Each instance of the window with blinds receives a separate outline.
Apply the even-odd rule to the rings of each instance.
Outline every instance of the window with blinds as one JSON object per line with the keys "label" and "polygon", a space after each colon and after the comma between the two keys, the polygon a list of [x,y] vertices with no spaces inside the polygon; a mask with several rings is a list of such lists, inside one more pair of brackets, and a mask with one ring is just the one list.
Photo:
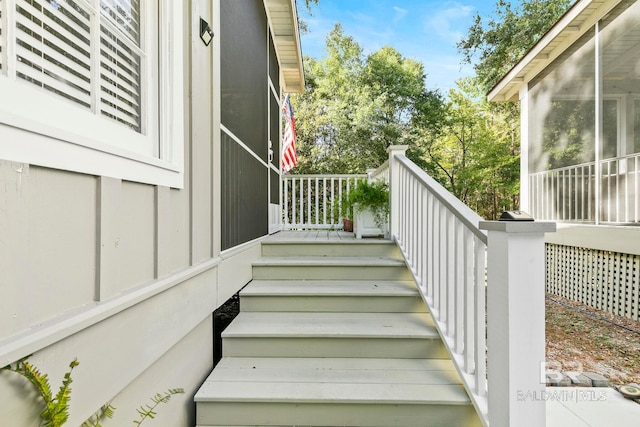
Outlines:
{"label": "window with blinds", "polygon": [[142,103],[144,58],[140,0],[24,0],[16,1],[0,0],[6,2],[8,7],[13,3],[12,10],[15,22],[14,40],[5,40],[0,48],[5,48],[4,43],[15,43],[15,61],[8,60],[8,64],[16,63],[14,69],[7,69],[7,75],[36,86],[58,97],[123,125],[139,133],[143,131]]}

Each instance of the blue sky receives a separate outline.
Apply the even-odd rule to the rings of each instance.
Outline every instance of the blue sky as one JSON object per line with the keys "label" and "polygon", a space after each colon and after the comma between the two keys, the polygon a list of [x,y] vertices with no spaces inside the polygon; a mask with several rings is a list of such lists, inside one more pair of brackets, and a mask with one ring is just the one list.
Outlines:
{"label": "blue sky", "polygon": [[424,64],[427,75],[426,83],[429,89],[439,88],[445,95],[449,88],[455,87],[455,81],[461,77],[473,74],[470,65],[461,66],[461,56],[457,50],[456,43],[465,35],[477,12],[484,17],[489,15],[494,9],[495,0],[462,0],[458,1],[434,0],[320,0],[318,6],[313,6],[312,11],[313,17],[309,15],[303,2],[299,0],[299,14],[307,23],[310,32],[302,36],[301,41],[303,54],[318,58],[325,56],[324,49],[326,35],[331,31],[336,22],[340,22],[346,35],[352,36],[364,50],[365,54],[371,53],[384,46],[392,46],[406,57],[420,61]]}

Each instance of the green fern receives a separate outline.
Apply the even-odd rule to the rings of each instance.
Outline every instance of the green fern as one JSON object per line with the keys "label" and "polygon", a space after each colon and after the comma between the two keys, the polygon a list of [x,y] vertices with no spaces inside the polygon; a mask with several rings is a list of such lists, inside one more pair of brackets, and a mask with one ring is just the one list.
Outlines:
{"label": "green fern", "polygon": [[[64,376],[62,384],[54,398],[47,374],[43,374],[33,365],[27,361],[30,355],[12,364],[6,366],[0,369],[20,374],[32,384],[44,402],[45,408],[40,415],[44,427],[62,427],[68,420],[71,394],[72,370],[80,364],[76,358],[69,364],[69,370]],[[139,427],[147,419],[153,419],[157,414],[156,410],[157,406],[163,403],[168,403],[173,395],[185,393],[183,388],[174,388],[162,393],[158,393],[151,398],[152,404],[144,405],[137,409],[140,418],[132,422]],[[108,402],[80,426],[83,427],[102,427],[101,423],[104,419],[113,417],[115,408]]]}
{"label": "green fern", "polygon": [[114,413],[116,408],[109,403],[108,403],[103,406],[95,413],[80,426],[83,427],[103,427],[101,423],[105,418],[109,418],[109,419],[113,418]]}
{"label": "green fern", "polygon": [[21,375],[31,383],[36,389],[45,403],[45,409],[41,412],[40,417],[43,421],[43,427],[61,427],[68,419],[69,403],[71,390],[70,385],[73,381],[71,375],[74,368],[80,364],[75,358],[69,365],[70,369],[64,376],[62,383],[55,397],[53,396],[47,374],[43,374],[33,365],[27,361],[28,356],[15,362],[15,366],[9,364],[1,369],[13,372]]}
{"label": "green fern", "polygon": [[184,389],[180,388],[170,389],[166,392],[162,394],[158,393],[151,398],[153,404],[141,406],[137,411],[140,417],[139,419],[133,421],[135,425],[139,426],[147,419],[154,419],[157,412],[155,411],[156,407],[162,403],[168,403],[173,395],[180,394],[184,394]]}

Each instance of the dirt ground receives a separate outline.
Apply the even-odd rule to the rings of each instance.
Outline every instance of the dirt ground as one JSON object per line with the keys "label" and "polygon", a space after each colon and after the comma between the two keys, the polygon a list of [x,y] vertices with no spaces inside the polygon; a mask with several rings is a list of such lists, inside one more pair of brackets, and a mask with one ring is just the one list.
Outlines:
{"label": "dirt ground", "polygon": [[632,383],[640,384],[640,322],[601,311],[548,293],[546,303],[546,349],[547,367],[555,370],[566,371],[594,372],[602,375],[608,379],[612,385]]}

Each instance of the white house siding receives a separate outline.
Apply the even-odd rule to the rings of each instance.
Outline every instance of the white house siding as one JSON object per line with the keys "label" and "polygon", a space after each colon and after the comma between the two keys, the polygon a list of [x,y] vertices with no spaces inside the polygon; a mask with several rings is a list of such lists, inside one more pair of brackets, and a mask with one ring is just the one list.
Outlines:
{"label": "white house siding", "polygon": [[[184,74],[185,132],[184,157],[184,188],[178,189],[44,167],[0,159],[0,367],[31,354],[30,360],[49,376],[53,389],[57,389],[70,361],[77,357],[80,363],[73,373],[70,426],[79,425],[109,400],[117,407],[116,418],[105,426],[129,425],[135,416],[135,408],[149,402],[149,397],[170,388],[183,387],[187,393],[162,406],[153,426],[194,426],[193,395],[213,365],[212,312],[251,279],[251,261],[259,256],[258,239],[221,253],[220,80],[219,2],[194,0],[184,3]],[[39,407],[31,386],[15,374],[3,371],[0,375],[0,424],[15,427],[39,426]],[[216,36],[208,48],[199,38],[200,16],[210,23]]]}

